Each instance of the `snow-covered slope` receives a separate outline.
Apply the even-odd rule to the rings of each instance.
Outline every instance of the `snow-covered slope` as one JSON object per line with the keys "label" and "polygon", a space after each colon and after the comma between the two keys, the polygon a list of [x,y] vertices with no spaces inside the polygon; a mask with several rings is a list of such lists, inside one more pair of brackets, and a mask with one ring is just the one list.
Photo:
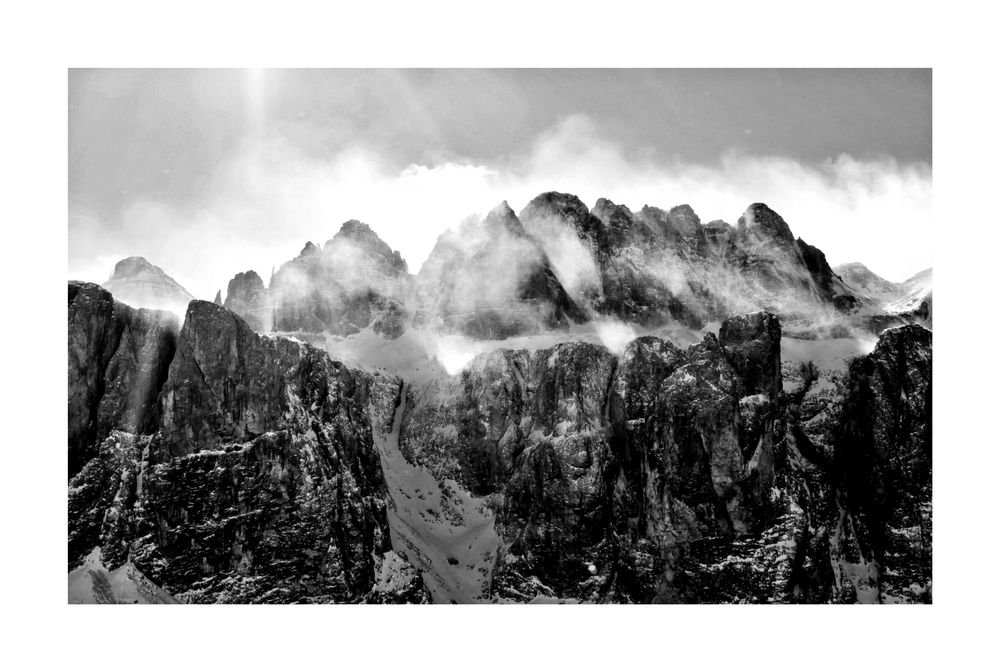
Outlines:
{"label": "snow-covered slope", "polygon": [[932,269],[927,269],[898,284],[902,292],[902,297],[889,305],[889,309],[895,312],[905,312],[918,309],[922,303],[926,303],[930,312],[932,300]]}
{"label": "snow-covered slope", "polygon": [[884,310],[890,313],[903,313],[917,310],[924,301],[929,301],[932,289],[932,269],[926,269],[899,283],[892,282],[876,274],[859,261],[836,266],[834,270],[856,294],[873,299]]}
{"label": "snow-covered slope", "polygon": [[375,442],[378,448],[392,505],[388,511],[391,540],[394,551],[404,557],[420,571],[426,588],[436,603],[471,603],[489,599],[493,572],[500,546],[501,540],[494,527],[494,521],[483,501],[466,493],[452,480],[438,481],[425,470],[407,462],[399,449],[399,437],[407,390],[404,386],[389,434],[373,429]]}
{"label": "snow-covered slope", "polygon": [[70,604],[168,604],[179,603],[176,599],[154,584],[129,561],[114,570],[110,571],[102,564],[100,547],[96,547],[85,559],[81,566],[69,573],[68,580],[68,600]]}

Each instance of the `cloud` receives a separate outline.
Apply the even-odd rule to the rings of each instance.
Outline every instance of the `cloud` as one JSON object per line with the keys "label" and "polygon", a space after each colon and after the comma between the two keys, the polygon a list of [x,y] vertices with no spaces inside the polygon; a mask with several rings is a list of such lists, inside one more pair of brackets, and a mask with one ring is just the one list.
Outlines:
{"label": "cloud", "polygon": [[[844,155],[814,165],[785,157],[727,153],[711,165],[627,151],[588,117],[570,116],[539,135],[528,150],[487,163],[452,161],[395,169],[373,150],[356,147],[319,160],[279,137],[247,141],[212,177],[208,197],[195,205],[136,200],[123,210],[119,226],[106,225],[81,206],[70,212],[70,275],[98,282],[108,279],[115,259],[141,254],[168,272],[199,298],[211,298],[235,273],[253,268],[266,280],[272,268],[295,256],[307,240],[324,243],[350,218],[366,222],[417,271],[442,233],[472,215],[481,216],[505,199],[517,211],[539,193],[552,190],[574,193],[590,206],[601,196],[636,210],[647,204],[666,208],[688,202],[705,222],[718,218],[734,223],[750,202],[764,201],[786,219],[795,234],[825,251],[831,264],[858,260],[889,279],[899,281],[931,264],[931,167],[924,163],[901,164],[893,159],[861,160]],[[569,269],[584,282],[589,269]]]}

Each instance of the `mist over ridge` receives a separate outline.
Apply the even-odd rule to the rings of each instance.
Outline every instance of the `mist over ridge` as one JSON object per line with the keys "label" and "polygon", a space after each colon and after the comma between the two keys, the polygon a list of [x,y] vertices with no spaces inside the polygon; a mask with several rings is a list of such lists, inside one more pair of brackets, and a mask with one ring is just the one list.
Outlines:
{"label": "mist over ridge", "polygon": [[709,164],[688,162],[679,157],[635,156],[603,133],[597,122],[576,114],[538,135],[528,152],[483,163],[455,160],[396,169],[376,152],[359,146],[324,159],[308,155],[280,138],[245,142],[237,153],[220,164],[212,176],[210,194],[199,204],[183,206],[148,198],[130,202],[120,213],[120,224],[113,225],[83,203],[70,203],[70,276],[102,283],[115,260],[134,255],[154,259],[194,294],[209,299],[224,279],[251,268],[266,279],[277,259],[294,257],[306,240],[326,241],[342,222],[354,219],[367,223],[392,249],[399,250],[412,272],[419,272],[439,234],[505,200],[518,212],[535,196],[553,189],[577,195],[591,207],[602,197],[639,211],[645,204],[668,208],[687,202],[704,221],[734,221],[750,202],[763,201],[782,214],[798,235],[825,250],[832,263],[856,261],[856,240],[864,240],[868,267],[897,282],[931,265],[928,240],[930,230],[931,168],[926,163],[901,163],[891,158],[858,160],[845,154],[815,165],[780,156],[753,156],[731,151]]}

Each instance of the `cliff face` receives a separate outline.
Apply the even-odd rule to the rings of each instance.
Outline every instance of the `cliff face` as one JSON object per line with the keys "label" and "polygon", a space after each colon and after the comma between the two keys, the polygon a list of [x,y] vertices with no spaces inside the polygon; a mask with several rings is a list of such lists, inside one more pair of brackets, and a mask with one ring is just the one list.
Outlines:
{"label": "cliff face", "polygon": [[156,399],[175,350],[179,323],[172,313],[132,308],[114,300],[109,292],[92,283],[70,282],[68,288],[68,353],[69,361],[68,394],[69,468],[71,476],[97,453],[97,447],[113,428],[136,433],[152,433],[157,426],[159,415]]}
{"label": "cliff face", "polygon": [[479,496],[492,513],[504,546],[492,574],[493,600],[560,599],[624,602],[740,602],[919,601],[930,597],[929,332],[917,326],[886,332],[874,353],[856,362],[841,381],[797,372],[786,386],[781,357],[781,326],[773,314],[757,313],[725,319],[718,334],[684,350],[656,337],[635,338],[619,357],[592,343],[566,343],[540,351],[497,350],[478,356],[461,374],[434,379],[409,393],[400,433],[400,451],[412,463]]}
{"label": "cliff face", "polygon": [[[347,369],[310,346],[289,340],[258,337],[242,319],[211,302],[191,302],[164,379],[150,393],[157,402],[143,407],[143,424],[131,422],[132,415],[113,415],[106,423],[114,429],[104,435],[94,433],[89,424],[78,432],[79,459],[85,462],[70,481],[70,564],[75,567],[96,545],[101,547],[101,561],[112,571],[127,561],[152,582],[185,601],[232,602],[358,601],[376,587],[376,558],[389,551],[384,478],[371,432],[370,407],[392,403],[372,396],[370,377]],[[128,310],[97,289],[70,287],[71,340],[81,361],[110,361],[108,341],[94,325],[105,325],[114,313]],[[76,385],[80,397],[89,399],[86,380]],[[130,379],[112,377],[112,387]]]}
{"label": "cliff face", "polygon": [[240,317],[214,303],[191,301],[181,330],[167,314],[128,308],[94,285],[70,283],[70,569],[86,565],[73,589],[102,601],[120,601],[100,587],[113,576],[143,600],[166,596],[193,602],[373,602],[578,600],[612,602],[929,601],[931,584],[930,331],[915,325],[887,330],[873,350],[833,378],[810,363],[792,369],[782,359],[782,328],[775,315],[761,312],[731,317],[686,350],[653,335],[633,339],[619,356],[592,342],[567,342],[536,350],[495,349],[477,356],[459,375],[438,375],[412,387],[387,372],[356,372],[295,339],[260,336]]}
{"label": "cliff face", "polygon": [[[602,198],[590,210],[575,196],[549,191],[516,215],[506,203],[442,236],[418,276],[367,226],[352,219],[322,248],[310,243],[265,284],[252,270],[233,278],[224,304],[188,300],[182,322],[170,312],[131,308],[94,284],[70,282],[68,298],[68,432],[70,599],[103,601],[272,602],[918,602],[931,600],[931,333],[921,325],[931,320],[930,272],[892,286],[894,304],[870,294],[889,285],[853,266],[848,271],[872,292],[860,291],[830,267],[822,251],[794,237],[787,222],[764,204],[752,204],[735,225],[702,222],[690,207],[630,209]],[[161,277],[147,261],[124,260],[121,278]],[[368,369],[351,369],[314,346],[272,332],[292,332]],[[857,333],[883,329],[874,348]],[[509,338],[519,346],[494,348],[481,342]],[[367,355],[397,370],[374,369]]]}
{"label": "cliff face", "polygon": [[832,434],[833,455],[830,468],[837,481],[839,516],[835,530],[841,574],[837,583],[848,591],[852,582],[860,598],[875,600],[903,599],[907,601],[930,600],[927,588],[931,578],[931,483],[932,479],[931,332],[915,324],[886,331],[871,354],[851,364],[840,419]]}
{"label": "cliff face", "polygon": [[789,396],[787,445],[794,479],[800,481],[799,503],[811,525],[801,533],[801,562],[791,584],[796,600],[827,599],[851,602],[929,602],[931,598],[931,332],[916,324],[885,330],[872,353],[853,360],[832,388],[812,370],[797,374],[798,384]]}
{"label": "cliff face", "polygon": [[634,340],[619,359],[600,345],[567,343],[536,352],[497,350],[476,358],[461,375],[434,380],[411,394],[399,441],[404,456],[442,478],[449,478],[490,503],[509,552],[497,569],[497,595],[525,593],[515,577],[537,576],[546,591],[578,599],[650,601],[666,590],[657,584],[683,545],[704,537],[734,538],[753,529],[768,508],[774,475],[774,441],[779,432],[781,374],[778,358],[779,325],[773,316],[761,314],[724,322],[724,342],[711,335],[685,352],[654,336]]}
{"label": "cliff face", "polygon": [[647,205],[637,212],[602,198],[590,210],[574,195],[549,192],[534,198],[519,215],[529,233],[535,237],[555,263],[556,274],[585,311],[648,327],[677,322],[695,328],[730,315],[764,309],[791,321],[820,322],[860,310],[866,306],[832,270],[821,250],[795,239],[787,222],[763,203],[752,204],[733,227],[721,221],[703,225],[691,207],[683,204],[667,211]]}

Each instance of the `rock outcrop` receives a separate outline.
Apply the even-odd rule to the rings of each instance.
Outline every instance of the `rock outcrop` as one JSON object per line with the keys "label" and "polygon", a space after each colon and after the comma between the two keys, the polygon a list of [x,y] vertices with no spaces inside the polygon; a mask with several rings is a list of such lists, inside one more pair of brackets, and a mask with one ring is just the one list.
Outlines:
{"label": "rock outcrop", "polygon": [[650,601],[664,591],[659,578],[693,538],[732,538],[753,529],[768,512],[774,475],[774,445],[780,406],[781,372],[777,362],[780,328],[774,316],[756,314],[725,323],[729,353],[714,335],[684,352],[654,336],[634,340],[619,359],[600,345],[568,342],[537,352],[498,350],[477,357],[460,375],[434,380],[412,393],[402,427],[400,447],[410,460],[492,502],[499,529],[510,547],[495,580],[515,591],[511,576],[533,576],[561,598]]}
{"label": "rock outcrop", "polygon": [[94,284],[71,281],[68,286],[68,404],[69,472],[72,476],[90,459],[97,454],[97,447],[113,428],[140,434],[155,432],[159,417],[157,395],[167,376],[168,368],[174,354],[179,324],[176,316],[168,312],[133,308],[116,301],[108,291]]}
{"label": "rock outcrop", "polygon": [[591,211],[574,195],[550,192],[537,196],[522,210],[520,217],[528,231],[537,239],[550,257],[557,260],[555,268],[561,280],[569,284],[576,300],[597,314],[647,326],[654,326],[670,320],[676,320],[699,328],[702,322],[693,306],[692,289],[685,278],[677,272],[676,261],[663,245],[665,221],[659,221],[652,217],[637,217],[626,208],[601,198]]}
{"label": "rock outcrop", "polygon": [[262,280],[256,272],[250,270],[238,274],[229,281],[225,303],[215,302],[243,318],[254,331],[260,333],[267,333],[272,331],[273,323],[273,311],[268,293]]}
{"label": "rock outcrop", "polygon": [[[72,569],[96,546],[102,547],[100,561],[111,571],[128,562],[156,585],[183,601],[236,602],[359,601],[376,587],[375,557],[390,551],[386,514],[385,482],[373,440],[369,412],[374,400],[367,375],[348,370],[311,346],[291,340],[257,336],[241,318],[213,303],[194,301],[190,305],[164,380],[154,394],[160,411],[145,425],[130,423],[129,416],[114,415],[108,422],[112,429],[105,437],[80,431],[81,458],[90,458],[70,481],[70,561]],[[78,337],[77,330],[92,334],[121,306],[98,288],[70,286],[71,347],[77,339],[79,361],[107,360],[107,339]],[[80,396],[87,399],[87,385],[79,384]]]}
{"label": "rock outcrop", "polygon": [[347,336],[368,328],[390,340],[397,338],[405,331],[410,315],[407,306],[411,299],[413,281],[407,270],[406,262],[365,224],[352,220],[343,224],[339,232],[321,248],[309,241],[296,258],[282,265],[273,275],[268,288],[254,271],[239,274],[231,280],[225,306],[242,317],[259,333],[281,332],[328,333],[339,336]]}
{"label": "rock outcrop", "polygon": [[[322,248],[310,243],[265,284],[255,272],[240,273],[229,284],[226,302],[186,301],[183,322],[169,312],[132,308],[94,284],[69,284],[69,560],[71,600],[100,602],[690,602],[931,602],[931,347],[929,271],[892,287],[852,266],[841,276],[765,204],[752,204],[734,227],[719,221],[703,224],[691,207],[630,209],[603,198],[591,210],[573,195],[548,192],[531,201],[518,217],[506,204],[441,236],[418,276],[367,225],[351,220]],[[300,339],[343,350],[353,363],[372,347],[431,354],[424,340],[443,347],[434,361],[392,371],[350,368]],[[600,322],[644,326],[644,334],[608,349]],[[885,329],[873,349],[849,344],[857,329]],[[454,365],[470,349],[481,354],[447,374],[448,338],[460,343]],[[156,275],[147,262],[125,260],[121,277]],[[516,337],[520,347],[488,349],[478,341]],[[691,345],[683,349],[662,337],[668,333]],[[594,320],[596,332],[569,326]]]}
{"label": "rock outcrop", "polygon": [[832,436],[833,452],[829,467],[837,485],[838,516],[834,530],[834,558],[839,562],[838,588],[871,600],[902,599],[914,601],[928,600],[931,575],[931,479],[932,475],[931,332],[916,324],[885,331],[872,354],[851,363],[840,418]]}
{"label": "rock outcrop", "polygon": [[683,204],[666,211],[646,205],[637,213],[606,199],[599,199],[591,211],[574,195],[549,192],[536,197],[521,211],[520,218],[554,263],[555,273],[581,307],[597,316],[608,316],[649,327],[675,322],[696,328],[732,314],[763,309],[793,320],[822,321],[830,316],[854,311],[864,305],[831,269],[821,251],[794,237],[787,223],[763,203],[752,204],[733,227],[718,221],[703,225],[691,207]]}
{"label": "rock outcrop", "polygon": [[412,280],[404,260],[373,232],[366,224],[353,220],[343,224],[340,231],[320,249],[311,243],[307,244],[297,258],[282,265],[272,279],[269,290],[274,309],[274,330],[281,331],[327,332],[337,335],[348,335],[369,328],[389,339],[397,338],[405,329],[409,314],[407,306],[412,288]]}
{"label": "rock outcrop", "polygon": [[414,324],[436,330],[458,332],[477,339],[502,339],[514,335],[568,327],[571,322],[583,321],[584,316],[558,279],[548,258],[536,239],[528,234],[505,201],[480,221],[468,220],[457,230],[442,234],[417,277],[417,299],[419,308]]}

